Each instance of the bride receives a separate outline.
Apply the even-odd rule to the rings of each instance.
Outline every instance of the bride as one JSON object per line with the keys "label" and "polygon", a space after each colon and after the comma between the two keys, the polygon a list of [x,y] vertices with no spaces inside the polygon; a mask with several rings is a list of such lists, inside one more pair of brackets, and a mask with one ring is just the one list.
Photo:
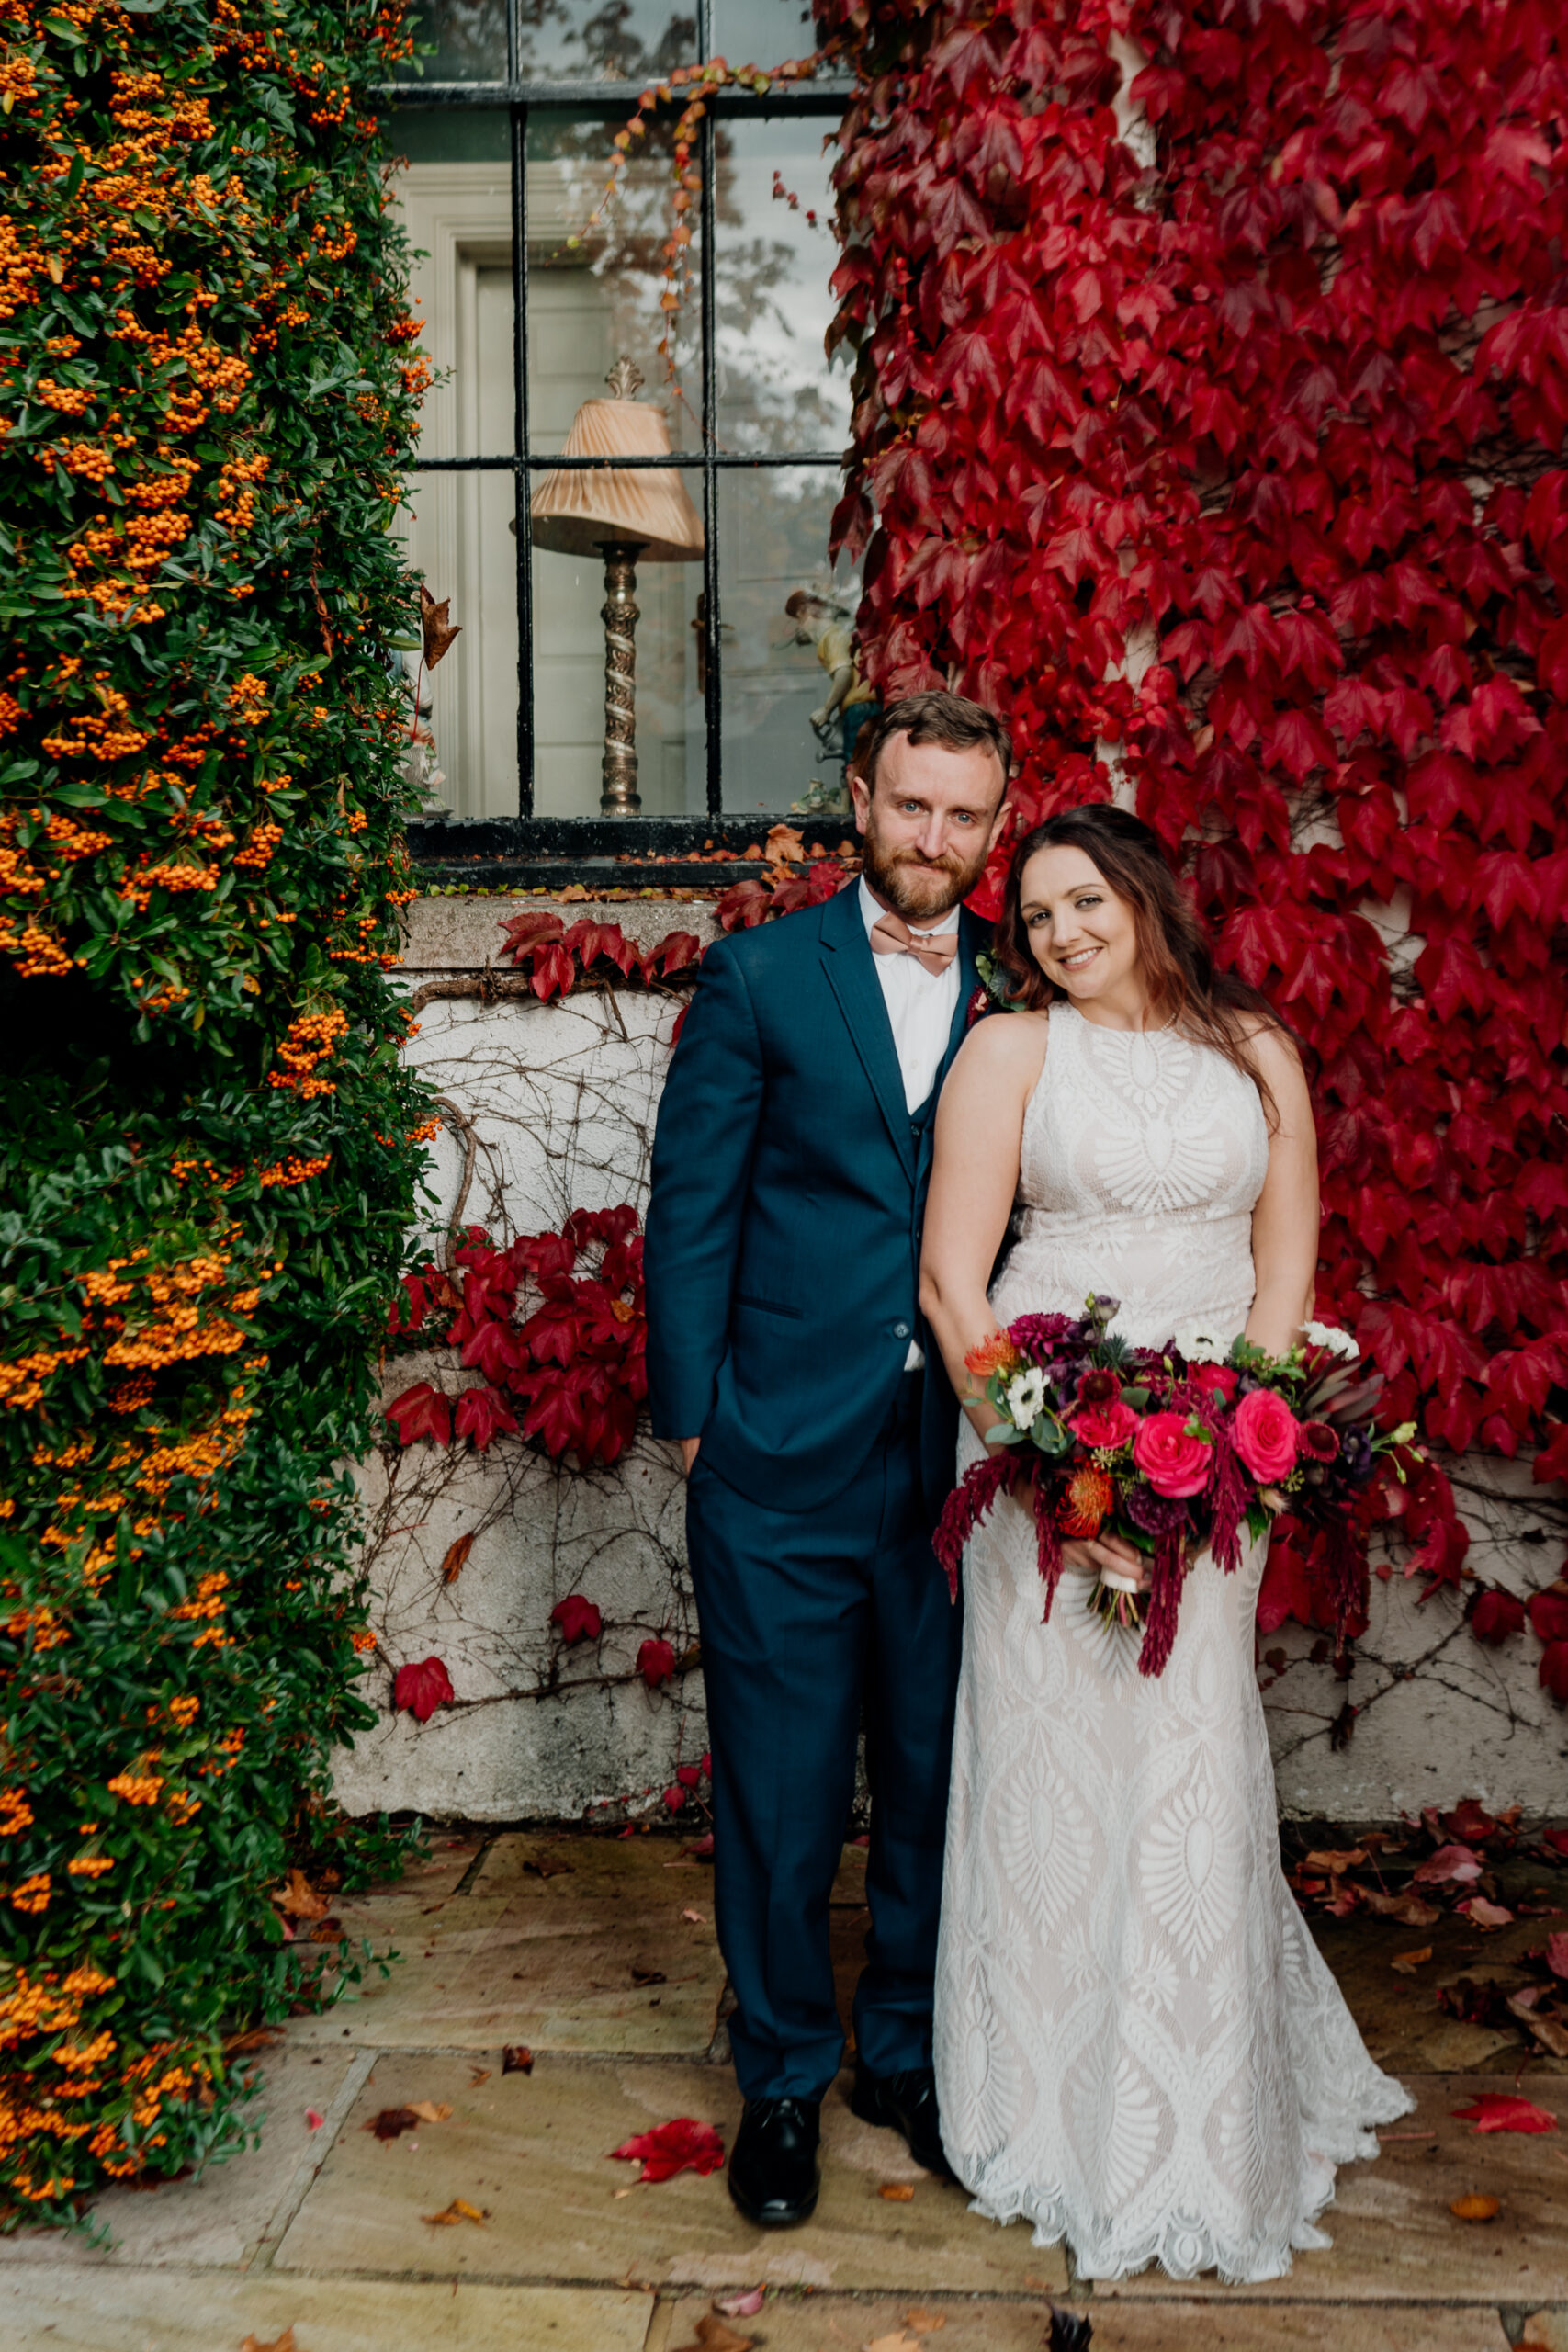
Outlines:
{"label": "bride", "polygon": [[[1088,1603],[1099,1570],[1143,1575],[1141,1558],[1116,1537],[1063,1545],[1067,1575],[1044,1624],[1033,1530],[1024,1507],[1002,1498],[970,1544],[936,1986],[935,2066],[946,2154],[984,2216],[1032,2221],[1037,2245],[1068,2240],[1080,2277],[1112,2279],[1156,2261],[1177,2280],[1214,2267],[1229,2282],[1261,2282],[1290,2271],[1292,2252],[1332,2243],[1315,2225],[1340,2163],[1378,2153],[1371,2129],[1414,2104],[1372,2062],[1281,1877],[1271,1764],[1254,1668],[1254,1614],[1268,1544],[1251,1543],[1235,1576],[1201,1553],[1187,1577],[1173,1653],[1158,1679],[1137,1673],[1138,1635],[1102,1623]],[[1319,1215],[1312,1109],[1295,1050],[1262,997],[1216,970],[1201,928],[1146,826],[1124,810],[1097,805],[1052,817],[1018,844],[996,947],[1017,1009],[972,1031],[942,1093],[922,1261],[921,1305],[959,1396],[973,1392],[964,1353],[1025,1311],[1080,1313],[1089,1292],[1121,1301],[1112,1327],[1134,1344],[1164,1345],[1182,1325],[1284,1353],[1311,1313]],[[960,1432],[960,1470],[979,1456],[991,1412],[982,1400]],[[1010,1229],[1012,1244],[987,1297],[994,1261]]]}

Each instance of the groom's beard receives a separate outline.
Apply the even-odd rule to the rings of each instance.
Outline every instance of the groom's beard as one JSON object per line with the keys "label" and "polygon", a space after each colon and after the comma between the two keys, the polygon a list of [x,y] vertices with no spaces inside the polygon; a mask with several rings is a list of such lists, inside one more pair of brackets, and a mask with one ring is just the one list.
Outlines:
{"label": "groom's beard", "polygon": [[909,848],[891,848],[880,841],[873,829],[863,837],[863,875],[872,890],[908,922],[925,926],[941,920],[978,884],[985,868],[988,850],[984,845],[967,861],[951,852],[933,861]]}

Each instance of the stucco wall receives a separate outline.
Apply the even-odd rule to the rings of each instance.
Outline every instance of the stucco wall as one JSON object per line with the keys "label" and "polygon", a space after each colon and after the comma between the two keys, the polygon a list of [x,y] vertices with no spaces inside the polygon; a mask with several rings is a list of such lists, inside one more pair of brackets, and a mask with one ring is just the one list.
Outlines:
{"label": "stucco wall", "polygon": [[[403,1806],[477,1819],[571,1818],[607,1798],[656,1804],[677,1763],[704,1747],[701,1673],[694,1661],[655,1697],[632,1670],[639,1642],[662,1632],[682,1655],[697,1635],[683,1562],[682,1488],[671,1451],[644,1435],[615,1470],[577,1475],[504,1438],[487,1453],[389,1447],[360,1468],[383,1651],[394,1664],[436,1653],[447,1662],[457,1701],[421,1726],[389,1713],[342,1763],[338,1792],[352,1811]],[[1475,1643],[1448,1593],[1426,1602],[1397,1566],[1372,1591],[1371,1621],[1348,1688],[1312,1657],[1314,1637],[1292,1624],[1266,1642],[1276,1661],[1259,1668],[1284,1812],[1371,1820],[1466,1795],[1560,1812],[1568,1778],[1568,1717],[1537,1685],[1538,1644],[1527,1634],[1493,1651]],[[473,1124],[478,1146],[466,1215],[508,1235],[558,1226],[571,1208],[646,1203],[649,1146],[676,1008],[669,1000],[630,990],[482,1006],[476,999],[427,1004],[411,1056]],[[1472,1455],[1455,1466],[1477,1575],[1524,1595],[1551,1577],[1568,1519],[1561,1488],[1532,1487],[1528,1465]],[[499,951],[506,901],[423,899],[409,908],[408,979],[479,971]],[[646,944],[679,927],[712,935],[710,907],[639,900],[562,910],[615,921]],[[547,1623],[554,1602],[575,1590],[598,1602],[606,1622],[603,1644],[559,1654]],[[434,1150],[433,1179],[444,1226],[463,1172],[461,1144],[445,1134]],[[458,1577],[444,1586],[440,1566],[455,1538],[471,1531],[477,1539]],[[429,1360],[398,1358],[389,1394],[434,1372]],[[1356,1713],[1348,1743],[1331,1737],[1348,1697]]]}

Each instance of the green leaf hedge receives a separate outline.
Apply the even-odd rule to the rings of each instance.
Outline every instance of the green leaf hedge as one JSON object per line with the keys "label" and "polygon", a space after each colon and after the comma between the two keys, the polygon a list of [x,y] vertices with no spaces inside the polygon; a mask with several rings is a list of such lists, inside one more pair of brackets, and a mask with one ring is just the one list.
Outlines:
{"label": "green leaf hedge", "polygon": [[0,1],[0,2219],[74,2220],[106,2178],[169,2176],[240,2138],[243,2088],[222,2054],[224,2027],[279,2011],[319,1982],[323,1949],[292,1941],[267,1893],[283,1877],[290,1823],[323,1792],[332,1747],[372,1718],[355,1686],[369,1650],[343,1463],[370,1442],[375,1357],[419,1187],[426,1104],[397,1057],[409,1027],[386,978],[401,898],[410,694],[393,643],[412,625],[412,584],[391,529],[423,380],[370,96],[406,47],[399,12],[359,0]]}

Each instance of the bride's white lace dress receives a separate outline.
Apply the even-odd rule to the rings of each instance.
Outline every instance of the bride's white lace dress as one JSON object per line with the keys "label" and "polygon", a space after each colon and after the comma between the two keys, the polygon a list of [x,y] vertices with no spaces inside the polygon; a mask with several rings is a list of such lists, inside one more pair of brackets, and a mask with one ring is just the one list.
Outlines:
{"label": "bride's white lace dress", "polygon": [[[1313,2222],[1333,2194],[1335,2165],[1378,2151],[1370,2127],[1406,2112],[1414,2102],[1374,2065],[1280,1874],[1273,1775],[1254,1668],[1254,1613],[1266,1546],[1255,1544],[1229,1577],[1204,1553],[1188,1577],[1173,1652],[1161,1678],[1137,1674],[1136,1638],[1101,1626],[1088,1606],[1089,1578],[1066,1575],[1044,1625],[1033,1532],[1025,1510],[1004,1498],[970,1544],[935,2000],[935,2062],[946,2152],[983,2215],[1033,2222],[1037,2244],[1069,2241],[1081,2277],[1110,2279],[1157,2261],[1176,2279],[1215,2267],[1227,2281],[1258,2282],[1289,2271],[1292,2251],[1332,2243]],[[1001,1323],[1030,1311],[1079,1312],[1090,1290],[1122,1301],[1113,1328],[1136,1343],[1159,1344],[1196,1317],[1228,1339],[1243,1328],[1254,1295],[1249,1216],[1266,1172],[1267,1133],[1257,1090],[1219,1056],[1175,1035],[1109,1031],[1061,1005],[1052,1010],[1044,1068],[1025,1117],[1015,1240],[992,1295]],[[961,1468],[981,1450],[964,1423]]]}

